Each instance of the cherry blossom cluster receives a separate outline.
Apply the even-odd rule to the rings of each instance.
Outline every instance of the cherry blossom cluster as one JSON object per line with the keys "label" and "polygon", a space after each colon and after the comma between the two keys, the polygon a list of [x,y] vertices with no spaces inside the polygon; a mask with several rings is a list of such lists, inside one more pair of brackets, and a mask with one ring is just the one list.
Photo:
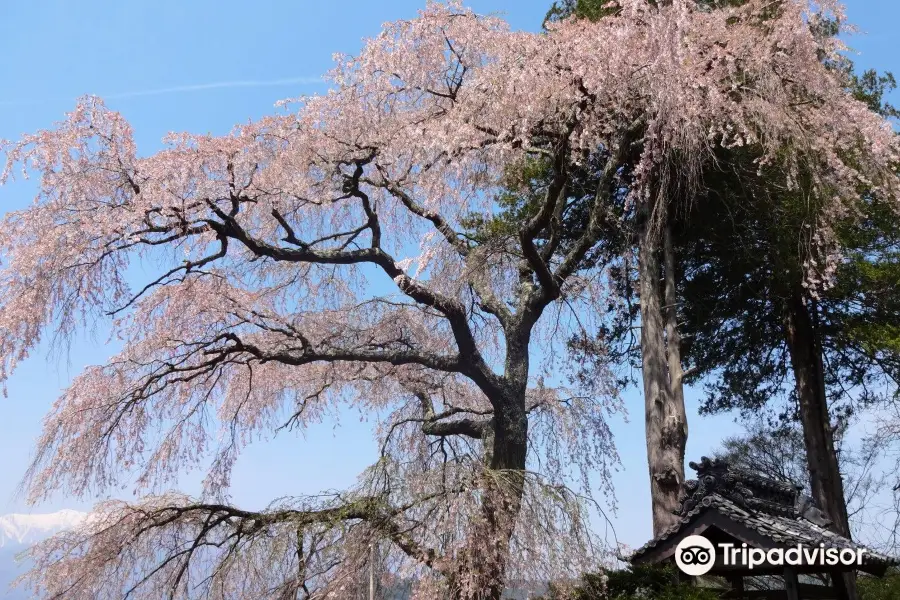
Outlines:
{"label": "cherry blossom cluster", "polygon": [[[36,548],[32,581],[40,594],[56,598],[192,598],[199,588],[208,598],[337,598],[366,565],[369,544],[385,545],[394,572],[417,581],[416,598],[494,598],[506,578],[567,578],[606,559],[604,545],[591,532],[595,496],[611,495],[610,474],[617,461],[607,418],[622,408],[611,367],[600,354],[589,375],[565,379],[568,340],[593,338],[620,297],[590,260],[615,197],[654,202],[664,215],[675,177],[698,187],[718,148],[752,147],[762,167],[784,174],[778,184],[818,198],[814,243],[824,258],[810,267],[809,286],[827,285],[839,253],[831,223],[854,214],[860,188],[898,205],[898,141],[889,124],[846,93],[839,75],[822,61],[842,49],[809,26],[819,13],[839,18],[841,6],[828,2],[750,0],[739,7],[705,10],[686,0],[661,3],[621,0],[622,12],[598,22],[562,21],[543,33],[515,32],[499,18],[480,16],[456,3],[431,3],[414,19],[390,23],[354,57],[338,56],[328,94],[285,102],[283,111],[222,136],[170,135],[164,151],[140,157],[127,121],[97,98],[85,98],[58,126],[3,145],[7,160],[0,183],[20,170],[39,179],[34,205],[6,215],[0,228],[0,380],[6,379],[47,334],[64,343],[79,327],[105,323],[125,342],[123,352],[77,376],[49,413],[28,480],[31,500],[39,501],[61,490],[79,496],[113,491],[134,478],[143,501],[103,503],[82,529],[61,535]],[[246,444],[329,419],[338,404],[351,404],[376,418],[380,455],[354,489],[317,498],[293,498],[254,513],[227,504],[231,470]],[[539,206],[511,231],[479,236],[467,223],[496,216],[509,169],[530,160],[544,160],[552,173]],[[569,198],[569,167],[603,156],[594,195]],[[164,492],[182,470],[197,466],[208,469],[201,499]],[[584,230],[563,244],[562,219],[575,201],[587,206]]]}

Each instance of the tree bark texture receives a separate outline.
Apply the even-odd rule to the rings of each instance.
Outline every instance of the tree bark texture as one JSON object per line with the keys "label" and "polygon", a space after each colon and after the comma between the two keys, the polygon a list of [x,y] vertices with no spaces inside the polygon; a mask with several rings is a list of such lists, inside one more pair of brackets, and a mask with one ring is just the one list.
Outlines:
{"label": "tree bark texture", "polygon": [[504,384],[496,397],[491,399],[496,411],[482,438],[485,448],[485,470],[479,487],[482,503],[478,522],[474,524],[469,543],[456,571],[448,582],[453,600],[500,600],[505,587],[505,571],[508,560],[509,546],[520,510],[524,490],[528,435],[528,416],[526,408],[526,395],[529,365],[529,344],[533,322],[526,318],[515,321],[509,329],[504,377]]}
{"label": "tree bark texture", "polygon": [[[660,248],[659,237],[650,230],[650,219],[646,214],[639,239],[639,273],[641,324],[642,375],[644,388],[646,439],[651,492],[653,526],[654,536],[659,535],[674,524],[684,477],[684,461],[687,436],[687,424],[683,392],[679,342],[676,319],[674,267],[675,261],[670,232],[666,226],[663,236],[663,248]],[[658,259],[661,251],[664,257],[665,270]]]}
{"label": "tree bark texture", "polygon": [[[811,310],[811,302],[799,287],[794,289],[787,300],[783,318],[785,338],[791,359],[795,379],[800,418],[803,428],[812,497],[833,522],[832,528],[841,535],[851,538],[843,484],[834,441],[834,433],[829,414],[825,386],[823,353],[820,339]],[[850,573],[835,579],[835,584],[848,600],[857,600],[855,575]]]}

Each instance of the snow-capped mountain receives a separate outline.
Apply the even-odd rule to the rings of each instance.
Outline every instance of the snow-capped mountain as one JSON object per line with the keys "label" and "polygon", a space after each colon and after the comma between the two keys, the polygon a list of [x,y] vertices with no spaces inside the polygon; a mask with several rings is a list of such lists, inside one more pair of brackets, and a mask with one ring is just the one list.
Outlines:
{"label": "snow-capped mountain", "polygon": [[26,546],[46,538],[58,532],[76,527],[87,517],[86,513],[66,509],[54,513],[36,514],[9,514],[0,516],[0,547],[17,545]]}

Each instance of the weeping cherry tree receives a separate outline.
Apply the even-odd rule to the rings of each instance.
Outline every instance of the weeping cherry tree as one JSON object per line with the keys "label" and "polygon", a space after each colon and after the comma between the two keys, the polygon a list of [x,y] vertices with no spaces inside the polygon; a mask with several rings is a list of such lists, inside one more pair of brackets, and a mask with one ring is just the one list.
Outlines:
{"label": "weeping cherry tree", "polygon": [[[818,56],[838,49],[811,35],[805,2],[752,0],[739,8],[708,12],[684,0],[656,6],[633,0],[599,23],[563,21],[544,33],[511,32],[501,19],[479,16],[459,5],[432,3],[415,19],[391,23],[355,57],[338,57],[328,94],[291,101],[273,116],[238,127],[228,136],[171,135],[160,153],[139,156],[128,123],[97,98],[86,98],[56,127],[5,145],[4,181],[20,170],[39,179],[34,205],[7,215],[0,230],[0,376],[5,377],[48,335],[62,344],[81,328],[105,323],[124,341],[121,353],[77,376],[48,414],[25,485],[33,503],[60,492],[76,497],[110,494],[132,481],[139,501],[104,500],[81,527],[36,546],[29,581],[37,596],[52,598],[337,598],[365,567],[373,544],[393,574],[412,582],[414,598],[498,599],[508,581],[571,577],[603,560],[604,547],[591,531],[591,512],[610,490],[610,472],[617,460],[606,418],[621,407],[610,365],[599,355],[588,365],[573,365],[565,351],[572,338],[592,339],[622,300],[596,256],[604,230],[621,225],[615,207],[640,207],[652,223],[663,224],[666,211],[720,146],[755,145],[763,161],[783,161],[788,187],[800,169],[828,199],[816,242],[838,256],[827,226],[829,215],[845,213],[859,184],[895,197],[897,145],[889,126],[844,92]],[[331,420],[340,405],[371,415],[379,453],[351,489],[280,499],[261,511],[232,505],[230,471],[246,445]],[[477,238],[466,234],[465,222],[495,217],[511,168],[538,160],[551,174],[517,225]],[[683,479],[683,430],[666,421],[684,412],[680,399],[665,394],[649,399],[660,449],[650,468]],[[207,473],[198,497],[168,490],[178,474],[195,466]],[[589,193],[570,194],[573,165],[593,165],[595,183]],[[564,228],[573,210],[587,216],[576,232]]]}

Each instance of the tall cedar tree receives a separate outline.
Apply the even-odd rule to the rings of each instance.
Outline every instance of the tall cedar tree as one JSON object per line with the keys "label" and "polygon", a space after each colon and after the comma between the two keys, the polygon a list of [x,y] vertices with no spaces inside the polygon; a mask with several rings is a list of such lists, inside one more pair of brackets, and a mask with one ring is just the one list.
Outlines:
{"label": "tall cedar tree", "polygon": [[[822,273],[823,258],[815,241],[821,208],[810,189],[816,184],[800,175],[794,190],[771,184],[782,180],[782,173],[772,173],[772,164],[761,170],[752,149],[722,149],[717,168],[704,171],[703,194],[692,197],[689,205],[671,219],[676,248],[664,247],[665,265],[674,267],[672,276],[678,283],[678,293],[667,297],[668,308],[678,305],[680,326],[685,342],[681,349],[692,380],[712,380],[703,411],[712,412],[737,408],[753,412],[783,394],[786,379],[793,375],[785,417],[802,422],[811,491],[817,503],[833,518],[836,531],[851,536],[845,493],[834,438],[833,414],[843,418],[858,405],[885,399],[883,393],[895,394],[900,376],[900,353],[896,323],[900,310],[900,252],[900,227],[890,209],[862,184],[854,218],[837,226],[845,255],[834,276]],[[893,77],[868,71],[861,76],[854,75],[848,60],[825,58],[831,68],[843,72],[849,90],[873,110],[889,118],[898,114],[883,98],[894,85]],[[580,0],[552,7],[547,19],[570,15],[594,20],[615,13],[614,2]],[[837,35],[834,22],[817,22],[819,35]],[[645,331],[641,346],[643,368],[647,368]],[[641,320],[646,319],[647,309],[655,300],[641,303]],[[855,583],[848,576],[847,595],[855,597]],[[667,343],[680,342],[677,328],[673,337],[667,328]],[[664,290],[670,290],[669,274],[664,270]],[[679,364],[669,379],[678,383]],[[817,276],[831,280],[823,290]]]}
{"label": "tall cedar tree", "polygon": [[[826,288],[809,281],[809,265],[823,262],[815,247],[818,204],[804,182],[791,192],[770,184],[775,176],[769,169],[739,168],[753,163],[746,158],[721,162],[729,167],[709,173],[707,195],[680,223],[677,243],[682,262],[681,315],[685,357],[693,367],[695,379],[710,379],[704,412],[738,409],[755,413],[776,398],[787,398],[781,417],[802,422],[812,495],[844,535],[850,533],[843,488],[834,443],[835,424],[858,407],[892,399],[900,379],[900,351],[896,324],[900,311],[900,225],[885,201],[862,186],[853,219],[838,218],[836,225],[843,256]],[[884,92],[893,86],[893,79],[869,73],[848,79],[854,93],[874,110],[890,116],[894,110],[882,102]]]}
{"label": "tall cedar tree", "polygon": [[[716,168],[703,172],[703,193],[692,196],[690,203],[670,219],[677,239],[673,253],[664,246],[665,263],[673,265],[677,292],[668,309],[678,304],[678,321],[684,341],[681,349],[690,380],[713,379],[704,411],[738,408],[756,410],[785,389],[784,380],[794,374],[788,418],[799,418],[804,426],[812,492],[818,503],[835,519],[838,531],[849,534],[842,482],[838,470],[828,401],[845,400],[841,408],[844,414],[855,404],[874,401],[886,385],[896,390],[900,365],[896,321],[900,304],[896,290],[900,284],[897,241],[900,228],[887,205],[861,188],[861,201],[856,208],[865,216],[840,225],[840,241],[846,252],[831,287],[823,291],[818,281],[809,281],[810,264],[822,259],[814,242],[821,206],[809,202],[811,181],[787,193],[783,186],[769,184],[783,180],[783,174],[760,168],[752,149],[721,150]],[[829,58],[824,62],[844,75],[848,87],[856,97],[887,118],[897,112],[884,102],[884,94],[895,85],[891,74],[880,77],[871,70],[857,77],[846,60]],[[570,16],[595,20],[616,13],[618,4],[604,0],[575,0],[554,4],[547,17],[550,22]],[[836,35],[834,22],[817,22],[819,34]],[[629,340],[627,328],[619,326],[614,331],[620,342]],[[741,4],[742,0],[705,3],[711,7]],[[681,339],[676,328],[666,341]],[[647,313],[646,303],[641,303],[641,316]],[[665,290],[670,287],[664,268]],[[677,381],[678,367],[669,381]],[[832,398],[826,399],[825,390],[830,388]]]}

